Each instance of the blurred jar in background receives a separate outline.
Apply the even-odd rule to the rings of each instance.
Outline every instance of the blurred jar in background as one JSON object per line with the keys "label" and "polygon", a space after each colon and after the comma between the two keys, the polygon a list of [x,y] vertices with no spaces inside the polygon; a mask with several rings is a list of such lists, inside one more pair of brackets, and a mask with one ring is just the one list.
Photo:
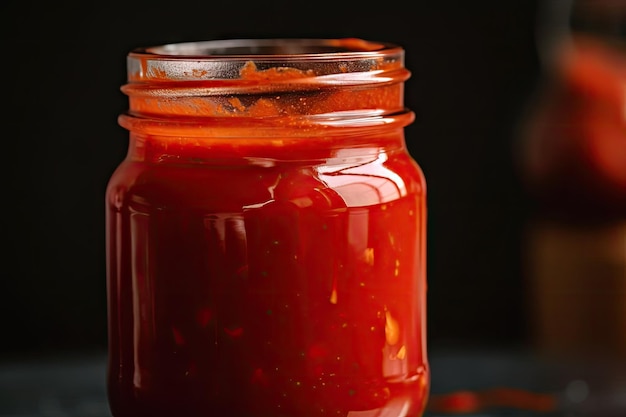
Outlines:
{"label": "blurred jar in background", "polygon": [[542,353],[626,356],[626,0],[590,0],[544,1],[538,21],[537,41],[544,72],[542,81],[522,125],[519,158],[521,173],[531,198],[533,210],[528,226],[525,244],[528,291],[528,309],[532,342]]}

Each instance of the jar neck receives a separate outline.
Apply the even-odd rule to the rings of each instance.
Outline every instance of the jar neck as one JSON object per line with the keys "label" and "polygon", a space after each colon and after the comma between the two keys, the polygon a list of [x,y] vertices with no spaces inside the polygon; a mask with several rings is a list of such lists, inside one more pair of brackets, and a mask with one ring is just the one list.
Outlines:
{"label": "jar neck", "polygon": [[120,124],[131,131],[148,135],[196,138],[269,138],[284,137],[349,136],[369,130],[392,129],[405,126],[413,120],[413,114],[404,107],[404,83],[410,75],[403,62],[405,52],[399,47],[351,39],[336,40],[287,40],[217,41],[172,45],[136,51],[128,56],[128,83],[121,88],[129,98],[129,111],[119,118]]}

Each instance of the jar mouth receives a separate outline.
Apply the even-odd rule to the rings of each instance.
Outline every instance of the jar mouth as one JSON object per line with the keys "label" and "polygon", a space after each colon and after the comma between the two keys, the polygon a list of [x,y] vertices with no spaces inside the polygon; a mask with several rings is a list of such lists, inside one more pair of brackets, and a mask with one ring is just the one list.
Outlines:
{"label": "jar mouth", "polygon": [[361,59],[393,53],[397,53],[400,47],[392,43],[371,41],[355,38],[327,39],[314,39],[284,38],[282,39],[235,39],[202,41],[167,44],[136,49],[131,52],[130,56],[146,56],[177,59],[192,58],[202,60],[222,60],[261,59],[280,60],[287,61],[295,59],[331,60],[342,59]]}
{"label": "jar mouth", "polygon": [[239,84],[247,81],[271,83],[275,85],[286,82],[303,84],[308,79],[315,79],[314,83],[325,82],[319,78],[326,76],[326,81],[332,83],[371,83],[374,76],[383,81],[397,77],[391,73],[404,67],[404,49],[397,45],[354,38],[324,39],[233,39],[175,43],[134,49],[127,56],[128,82],[133,83],[156,83],[186,81],[217,82],[237,80]]}

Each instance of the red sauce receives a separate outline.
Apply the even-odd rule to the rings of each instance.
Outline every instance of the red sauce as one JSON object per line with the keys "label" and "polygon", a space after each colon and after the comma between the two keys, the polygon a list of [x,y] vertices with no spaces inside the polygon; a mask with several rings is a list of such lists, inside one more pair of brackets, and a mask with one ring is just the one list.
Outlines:
{"label": "red sauce", "polygon": [[[389,123],[364,127],[313,123],[289,116],[299,112],[288,98],[246,101],[245,97],[229,97],[228,115],[212,130],[215,105],[194,106],[194,99],[171,103],[179,108],[165,119],[135,117],[160,113],[164,106],[131,97],[131,117],[123,117],[120,122],[131,130],[129,153],[111,178],[107,191],[107,234],[110,347],[109,384],[110,406],[115,417],[300,416],[359,416],[365,410],[392,416],[420,416],[425,406],[429,382],[425,345],[425,185],[422,173],[405,149],[403,127],[413,119],[410,113],[385,118]],[[314,107],[325,113],[337,106],[355,107],[355,97],[391,97],[385,107],[402,100],[398,84],[378,87],[350,96],[344,88],[308,95],[307,116]],[[201,122],[180,108],[203,108]],[[268,82],[276,81],[276,74],[265,72]],[[266,131],[268,121],[258,116],[271,117],[272,128]],[[254,72],[245,79],[264,78]],[[256,117],[236,117],[254,111]]]}

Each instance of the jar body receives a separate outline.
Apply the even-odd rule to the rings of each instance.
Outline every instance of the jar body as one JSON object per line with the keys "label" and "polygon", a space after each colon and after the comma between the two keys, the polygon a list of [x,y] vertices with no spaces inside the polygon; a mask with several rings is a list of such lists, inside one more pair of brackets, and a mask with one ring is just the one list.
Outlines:
{"label": "jar body", "polygon": [[425,344],[425,184],[421,170],[406,150],[402,127],[363,129],[348,135],[316,134],[288,140],[290,129],[278,130],[283,140],[256,137],[255,129],[240,129],[237,138],[153,134],[131,130],[129,153],[111,178],[106,192],[109,320],[109,360],[108,391],[114,417],[199,417],[230,415],[254,417],[347,416],[363,410],[391,416],[421,416],[425,405],[429,382]]}

